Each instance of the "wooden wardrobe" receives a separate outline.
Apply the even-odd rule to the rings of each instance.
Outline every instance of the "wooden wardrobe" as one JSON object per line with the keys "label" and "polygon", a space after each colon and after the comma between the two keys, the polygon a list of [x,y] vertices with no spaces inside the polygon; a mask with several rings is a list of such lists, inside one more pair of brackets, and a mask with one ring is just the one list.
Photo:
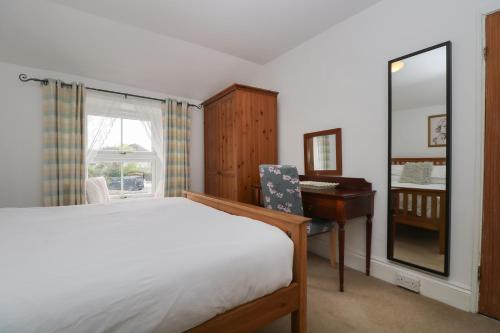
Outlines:
{"label": "wooden wardrobe", "polygon": [[202,103],[204,107],[204,141],[205,163],[205,193],[224,198],[253,204],[253,186],[260,184],[258,165],[263,164],[277,164],[277,92],[242,85],[234,84]]}

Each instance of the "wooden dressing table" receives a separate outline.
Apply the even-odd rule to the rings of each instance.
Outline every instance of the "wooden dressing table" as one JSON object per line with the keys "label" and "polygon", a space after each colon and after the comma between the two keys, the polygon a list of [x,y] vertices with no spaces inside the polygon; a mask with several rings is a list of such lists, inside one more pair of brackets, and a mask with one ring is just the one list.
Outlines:
{"label": "wooden dressing table", "polygon": [[[304,211],[304,215],[308,217],[316,217],[331,220],[336,222],[338,226],[339,274],[340,291],[344,291],[344,259],[345,237],[345,225],[349,220],[359,217],[366,217],[366,275],[370,275],[371,242],[372,226],[372,219],[374,212],[374,198],[376,191],[372,190],[372,185],[363,178],[354,178],[323,176],[304,176],[300,175],[300,181],[316,181],[338,183],[340,184],[334,189],[321,189],[301,186],[301,191]],[[261,205],[261,197],[260,186],[254,186],[255,190],[255,203]],[[335,263],[335,239],[331,239],[332,245],[332,264]]]}
{"label": "wooden dressing table", "polygon": [[[360,217],[366,217],[366,275],[370,275],[372,220],[374,213],[374,197],[376,192],[372,188],[372,184],[361,178],[355,178],[339,177],[342,173],[342,132],[341,128],[332,129],[304,134],[304,167],[305,175],[299,176],[300,181],[308,181],[338,183],[336,188],[321,188],[301,185],[301,191],[304,216],[323,219],[336,222],[338,226],[339,272],[339,290],[344,291],[344,260],[345,238],[345,225],[349,220]],[[330,253],[332,266],[336,267],[336,246],[337,232],[332,229],[330,238],[331,246]],[[254,190],[254,204],[262,205],[260,185],[255,185]]]}
{"label": "wooden dressing table", "polygon": [[[316,217],[335,221],[338,226],[339,271],[340,292],[344,290],[344,260],[345,238],[345,224],[350,220],[359,217],[366,217],[366,275],[370,275],[371,244],[372,224],[372,219],[374,212],[374,198],[376,191],[372,191],[372,185],[361,178],[352,178],[321,176],[300,176],[300,180],[310,180],[315,181],[340,183],[335,189],[319,189],[308,187],[301,187],[302,196],[304,211],[304,215],[308,217]],[[333,247],[335,239],[331,239]]]}

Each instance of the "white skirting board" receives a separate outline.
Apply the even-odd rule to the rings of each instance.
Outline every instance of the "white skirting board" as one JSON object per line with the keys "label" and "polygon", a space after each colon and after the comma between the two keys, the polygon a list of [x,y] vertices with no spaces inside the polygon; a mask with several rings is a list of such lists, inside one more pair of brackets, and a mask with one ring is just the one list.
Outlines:
{"label": "white skirting board", "polygon": [[[407,273],[420,279],[420,294],[465,311],[471,311],[471,299],[472,295],[471,290],[458,286],[449,283],[436,277],[400,266],[393,264],[386,259],[372,256],[371,261],[371,276],[393,284],[395,284],[397,272]],[[346,247],[345,256],[345,265],[360,272],[365,272],[365,255],[353,252]],[[330,245],[327,240],[319,239],[311,239],[308,243],[308,250],[313,253],[325,258],[329,259]],[[345,285],[348,290],[348,282],[346,279]]]}

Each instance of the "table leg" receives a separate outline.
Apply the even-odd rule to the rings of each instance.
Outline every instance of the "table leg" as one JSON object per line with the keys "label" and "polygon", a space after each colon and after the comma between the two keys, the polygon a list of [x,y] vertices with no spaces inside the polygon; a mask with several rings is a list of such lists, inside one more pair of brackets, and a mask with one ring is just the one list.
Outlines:
{"label": "table leg", "polygon": [[370,277],[370,272],[371,252],[371,248],[372,228],[372,217],[371,215],[367,215],[366,226],[366,275]]}
{"label": "table leg", "polygon": [[345,221],[338,221],[339,231],[338,229],[339,249],[339,275],[340,291],[343,292],[344,290],[344,258],[345,236],[345,232],[344,227]]}
{"label": "table leg", "polygon": [[334,268],[336,268],[336,263],[337,243],[337,231],[334,229],[333,228],[330,232],[330,258],[331,266]]}

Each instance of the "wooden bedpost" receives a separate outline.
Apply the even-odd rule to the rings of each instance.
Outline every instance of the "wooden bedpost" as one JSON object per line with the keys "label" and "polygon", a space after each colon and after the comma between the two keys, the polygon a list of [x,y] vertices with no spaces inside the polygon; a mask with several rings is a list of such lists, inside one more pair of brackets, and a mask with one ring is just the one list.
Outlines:
{"label": "wooden bedpost", "polygon": [[279,228],[285,232],[291,239],[294,245],[293,270],[293,277],[291,285],[273,293],[224,313],[188,331],[189,333],[230,332],[236,332],[241,333],[252,332],[285,315],[291,313],[291,319],[292,333],[307,333],[307,224],[310,220],[309,218],[275,211],[251,205],[223,199],[207,195],[184,191],[183,196],[188,199],[214,208],[235,215],[242,216],[261,221]]}
{"label": "wooden bedpost", "polygon": [[291,314],[291,321],[292,333],[303,333],[307,332],[307,229],[307,224],[301,224],[296,227],[296,231],[291,233],[291,238],[295,245],[293,273],[294,277],[293,281],[298,283],[299,287],[299,309]]}

